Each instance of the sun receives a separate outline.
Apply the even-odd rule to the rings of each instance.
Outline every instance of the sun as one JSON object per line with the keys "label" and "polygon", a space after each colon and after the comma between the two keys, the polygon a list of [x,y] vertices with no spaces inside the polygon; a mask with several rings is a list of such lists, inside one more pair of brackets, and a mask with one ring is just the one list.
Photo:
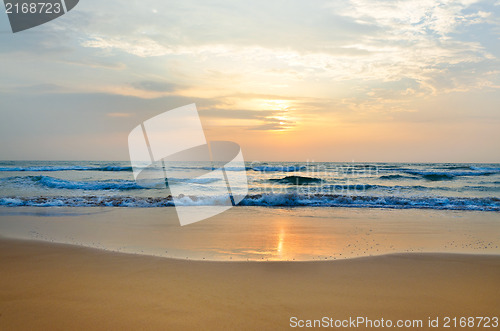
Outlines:
{"label": "sun", "polygon": [[266,120],[274,124],[274,128],[269,131],[275,131],[280,132],[285,131],[289,131],[293,129],[295,123],[295,119],[291,115],[292,106],[290,100],[281,100],[279,99],[275,100],[269,99],[271,100],[263,100],[258,107],[262,110],[272,111],[273,115],[267,117]]}

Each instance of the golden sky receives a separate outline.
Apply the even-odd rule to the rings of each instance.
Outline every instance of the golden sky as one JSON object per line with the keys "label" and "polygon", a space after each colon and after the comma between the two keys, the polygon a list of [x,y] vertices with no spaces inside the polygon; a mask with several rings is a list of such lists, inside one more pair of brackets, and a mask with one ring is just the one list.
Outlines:
{"label": "golden sky", "polygon": [[231,140],[241,144],[246,160],[450,162],[500,162],[496,146],[500,140],[500,1],[393,1],[373,0],[317,1],[162,1],[107,1],[85,0],[63,17],[33,29],[14,34],[10,32],[6,15],[0,15],[0,116],[1,159],[61,159],[124,160],[128,159],[127,134],[139,123],[162,112],[191,103],[196,103],[209,140]]}

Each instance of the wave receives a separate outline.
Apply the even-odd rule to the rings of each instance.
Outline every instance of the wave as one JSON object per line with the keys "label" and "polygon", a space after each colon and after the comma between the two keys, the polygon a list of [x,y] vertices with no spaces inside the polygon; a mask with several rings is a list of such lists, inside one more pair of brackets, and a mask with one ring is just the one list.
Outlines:
{"label": "wave", "polygon": [[464,186],[463,188],[468,190],[472,190],[488,192],[500,192],[500,186]]}
{"label": "wave", "polygon": [[445,166],[440,166],[439,168],[447,170],[474,170],[472,166],[458,165],[443,165]]}
{"label": "wave", "polygon": [[318,178],[307,177],[297,176],[285,176],[287,177],[273,179],[269,179],[269,181],[276,182],[284,184],[302,185],[318,183],[322,182],[322,179]]}
{"label": "wave", "polygon": [[451,170],[477,170],[496,171],[500,171],[500,168],[493,167],[489,167],[485,166],[486,167],[480,167],[476,165],[453,164],[445,164],[443,165],[436,165],[437,170],[438,169]]}
{"label": "wave", "polygon": [[[241,171],[250,170],[253,168],[247,167],[224,167],[223,169],[226,171]],[[216,168],[218,167],[201,167],[201,169],[206,170],[212,170],[210,171],[216,170],[221,168],[223,167]],[[200,168],[192,167],[189,169],[198,169]],[[183,167],[179,167],[177,168],[181,168]],[[184,169],[186,169],[185,167]]]}
{"label": "wave", "polygon": [[470,166],[471,170],[485,171],[492,172],[500,172],[500,168],[496,167],[480,167]]}
{"label": "wave", "polygon": [[448,180],[452,180],[456,177],[469,176],[487,176],[492,175],[497,173],[493,171],[453,171],[447,172],[431,171],[409,170],[404,170],[405,173],[412,175],[422,176],[421,177],[427,180],[433,181]]}
{"label": "wave", "polygon": [[182,183],[201,184],[207,184],[219,181],[221,180],[218,178],[175,178],[171,177],[167,179],[169,185],[170,184]]}
{"label": "wave", "polygon": [[444,174],[426,174],[422,175],[422,179],[423,178],[430,181],[435,181],[448,180],[452,180],[456,177],[454,175],[450,174],[442,173]]}
{"label": "wave", "polygon": [[117,190],[121,191],[126,190],[133,190],[144,189],[143,187],[138,185],[135,181],[114,179],[116,180],[94,181],[77,181],[67,180],[46,176],[27,176],[25,177],[13,177],[3,179],[8,180],[17,184],[34,185],[39,185],[43,187],[57,189],[80,190]]}
{"label": "wave", "polygon": [[372,189],[383,188],[388,188],[393,189],[399,187],[382,186],[378,185],[364,184],[343,184],[345,185],[338,184],[334,184],[332,185],[326,185],[321,188],[323,193],[324,192],[337,192],[335,193],[341,192],[348,191],[346,192],[353,191],[358,192]]}
{"label": "wave", "polygon": [[144,197],[146,198],[129,197],[87,196],[83,196],[79,197],[8,197],[0,198],[0,206],[10,206],[8,207],[21,206],[50,207],[139,207],[170,207],[174,206],[173,202],[171,197],[162,198]]}
{"label": "wave", "polygon": [[[43,172],[66,171],[103,171],[116,172],[123,171],[132,172],[133,168],[130,166],[106,166],[100,167],[78,166],[31,166],[27,167],[0,167],[0,172]],[[251,170],[263,172],[278,172],[276,171],[287,172],[299,171],[307,168],[304,166],[259,166],[255,167],[225,167],[225,171],[240,171]],[[183,167],[175,167],[173,168],[190,169],[195,169],[214,170],[217,168],[211,167],[191,167],[185,166]]]}
{"label": "wave", "polygon": [[[224,167],[224,170],[229,171],[248,171],[250,170],[260,172],[291,172],[298,171],[306,169],[306,166],[270,166],[266,165],[266,166],[242,167]],[[201,166],[197,167],[187,166],[175,166],[171,168],[185,169],[183,170],[190,169],[198,170],[200,169],[205,170],[209,170],[211,171],[216,170],[222,167]]]}
{"label": "wave", "polygon": [[[459,190],[458,188],[439,186],[436,187],[432,186],[423,186],[419,185],[407,186],[403,186],[397,185],[393,186],[370,184],[332,184],[328,185],[324,185],[320,187],[306,187],[303,189],[299,188],[294,192],[305,192],[310,193],[315,192],[325,194],[329,194],[333,193],[340,194],[340,193],[347,194],[364,192],[370,190],[375,190],[393,193],[396,191],[420,192],[431,191],[455,191]],[[500,188],[481,186],[465,186],[465,188],[469,190],[486,191],[495,191],[500,190]]]}
{"label": "wave", "polygon": [[122,167],[124,166],[107,166],[103,167],[89,168],[89,170],[94,171],[107,171],[118,172],[123,171],[132,172],[133,170],[134,169],[130,166]]}
{"label": "wave", "polygon": [[400,171],[415,170],[415,167],[426,167],[424,169],[430,169],[447,171],[462,170],[470,171],[478,170],[476,171],[500,172],[500,167],[496,167],[493,165],[481,165],[451,164],[422,164],[416,163],[414,164],[379,164],[375,166],[377,169],[391,171]]}
{"label": "wave", "polygon": [[76,166],[32,166],[30,167],[0,167],[0,171],[5,172],[42,172],[65,171],[108,171],[113,172],[126,171],[131,172],[133,167],[127,166],[128,167],[116,166],[90,167]]}
{"label": "wave", "polygon": [[394,175],[384,175],[379,177],[379,179],[386,180],[390,180],[407,179],[419,179],[416,177],[411,176],[407,176],[396,174]]}
{"label": "wave", "polygon": [[395,196],[387,197],[365,196],[335,195],[311,195],[289,194],[267,194],[248,196],[239,204],[247,206],[282,206],[286,207],[303,206],[332,207],[384,208],[403,209],[432,209],[455,210],[470,210],[493,211],[500,211],[500,199],[496,198],[461,198],[439,197],[399,197]]}
{"label": "wave", "polygon": [[[238,205],[245,206],[286,207],[343,207],[368,208],[415,209],[460,210],[491,211],[500,211],[500,198],[461,198],[439,197],[399,197],[395,196],[387,197],[336,195],[267,194],[257,194],[245,197]],[[154,207],[174,207],[172,196],[161,198],[145,197],[81,196],[79,197],[6,197],[0,198],[0,206],[28,206],[47,207],[52,206],[61,207],[65,206],[74,207],[135,207],[139,208]],[[224,200],[220,197],[203,197],[183,196],[181,202],[183,206],[218,205]]]}
{"label": "wave", "polygon": [[181,183],[202,184],[206,184],[215,182],[220,180],[217,178],[195,178],[191,179],[177,178],[169,178],[167,183],[164,178],[150,179],[147,186],[138,185],[135,181],[118,179],[98,181],[78,181],[66,180],[53,177],[39,175],[41,176],[22,176],[9,177],[0,179],[0,182],[5,183],[10,183],[19,186],[29,186],[38,185],[46,188],[74,190],[95,191],[104,190],[102,191],[112,190],[121,191],[151,189],[159,189],[166,188],[167,185],[173,185]]}
{"label": "wave", "polygon": [[304,170],[307,166],[255,166],[257,167],[252,167],[252,170],[262,172],[291,172]]}

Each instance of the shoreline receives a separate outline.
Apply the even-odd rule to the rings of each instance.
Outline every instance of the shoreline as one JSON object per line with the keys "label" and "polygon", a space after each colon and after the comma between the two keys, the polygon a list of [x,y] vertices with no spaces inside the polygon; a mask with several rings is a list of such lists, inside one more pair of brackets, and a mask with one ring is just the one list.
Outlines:
{"label": "shoreline", "polygon": [[298,260],[219,260],[201,259],[173,257],[160,255],[154,255],[146,253],[132,252],[127,252],[108,249],[68,243],[49,241],[41,239],[35,238],[26,239],[22,238],[7,237],[0,235],[0,244],[3,242],[31,243],[32,242],[37,244],[53,246],[60,246],[61,249],[68,248],[77,248],[110,254],[116,254],[128,256],[155,258],[174,261],[196,262],[207,263],[226,263],[230,264],[245,263],[253,263],[257,264],[266,263],[335,263],[346,261],[370,259],[386,257],[403,257],[407,256],[416,257],[433,257],[451,257],[455,256],[462,257],[496,257],[500,258],[500,253],[493,253],[455,252],[403,252],[385,253],[377,255],[357,256],[334,259]]}
{"label": "shoreline", "polygon": [[2,268],[0,275],[0,328],[13,329],[133,329],[137,328],[186,330],[196,328],[211,329],[288,329],[293,316],[302,319],[317,319],[326,316],[339,319],[360,316],[376,319],[419,319],[426,322],[429,317],[500,316],[500,256],[432,253],[404,253],[331,261],[282,261],[256,262],[196,261],[113,252],[86,247],[38,241],[12,239],[0,237],[0,261]]}
{"label": "shoreline", "polygon": [[183,227],[179,225],[175,209],[126,209],[110,207],[103,207],[89,213],[88,208],[74,208],[48,209],[40,207],[26,207],[16,211],[0,207],[0,234],[6,237],[29,240],[33,239],[103,249],[108,251],[202,261],[305,261],[342,260],[365,256],[378,256],[396,253],[418,253],[431,252],[500,255],[500,243],[497,234],[500,230],[496,213],[469,213],[450,211],[380,210],[357,210],[346,208],[333,210],[326,208],[304,208],[271,210],[267,208],[253,207],[233,208],[208,220]]}

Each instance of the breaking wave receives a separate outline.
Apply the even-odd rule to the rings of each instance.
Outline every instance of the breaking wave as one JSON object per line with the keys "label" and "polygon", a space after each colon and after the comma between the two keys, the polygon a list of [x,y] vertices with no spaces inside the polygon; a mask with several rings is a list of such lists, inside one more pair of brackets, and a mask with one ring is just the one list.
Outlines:
{"label": "breaking wave", "polygon": [[[245,206],[286,207],[344,207],[367,208],[416,209],[456,210],[489,211],[500,211],[500,198],[467,198],[445,197],[411,197],[389,196],[382,197],[366,196],[336,195],[267,194],[257,194],[245,197],[238,205]],[[31,206],[46,207],[50,206],[89,207],[135,207],[139,208],[146,207],[174,207],[172,196],[162,198],[156,197],[93,196],[80,196],[78,197],[6,197],[0,198],[0,206]],[[216,196],[182,196],[182,206],[219,205],[223,198]]]}

